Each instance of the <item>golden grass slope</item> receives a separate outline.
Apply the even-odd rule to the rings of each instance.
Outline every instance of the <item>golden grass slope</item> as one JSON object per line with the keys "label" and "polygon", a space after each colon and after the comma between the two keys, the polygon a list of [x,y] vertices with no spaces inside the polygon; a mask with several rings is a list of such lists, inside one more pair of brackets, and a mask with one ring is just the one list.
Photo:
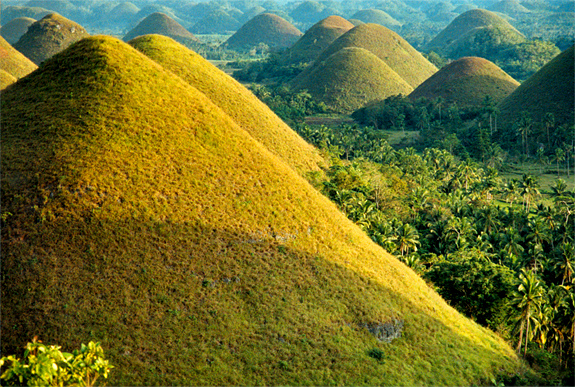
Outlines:
{"label": "golden grass slope", "polygon": [[4,38],[0,37],[0,69],[11,75],[15,78],[20,78],[26,76],[37,68],[36,64],[35,64],[22,54],[9,44]]}
{"label": "golden grass slope", "polygon": [[76,23],[56,13],[52,13],[44,17],[30,26],[27,31],[18,41],[13,47],[19,51],[27,57],[33,62],[38,65],[47,59],[66,48],[73,43],[89,35],[83,27]]}
{"label": "golden grass slope", "polygon": [[0,28],[0,34],[7,42],[11,44],[15,44],[20,38],[23,35],[27,32],[29,26],[37,20],[27,17],[19,17],[11,20]]}
{"label": "golden grass slope", "polygon": [[315,24],[309,29],[305,33],[297,42],[282,54],[282,61],[286,64],[308,63],[313,61],[334,41],[340,36],[354,27],[354,25],[340,16],[332,15],[322,20]]}
{"label": "golden grass slope", "polygon": [[363,48],[371,52],[384,62],[410,85],[415,88],[437,71],[437,68],[426,59],[398,34],[383,26],[371,23],[367,23],[355,27],[341,36],[330,45],[320,56],[317,61],[318,63],[323,61],[336,52],[345,47],[356,47]]}
{"label": "golden grass slope", "polygon": [[368,50],[356,47],[347,47],[338,51],[322,62],[313,66],[312,70],[296,78],[292,84],[295,90],[307,90],[316,100],[324,102],[329,108],[337,112],[350,113],[372,101],[384,99],[393,95],[401,94],[407,95],[414,89],[408,84],[384,62]]}
{"label": "golden grass slope", "polygon": [[503,126],[511,127],[519,118],[524,111],[530,114],[534,121],[541,122],[547,113],[553,113],[557,126],[565,123],[574,125],[575,109],[575,90],[574,81],[575,77],[574,64],[575,60],[574,53],[574,46],[572,46],[557,56],[524,82],[511,94],[500,103],[498,107],[500,111],[500,121]]}
{"label": "golden grass slope", "polygon": [[502,42],[509,41],[521,41],[526,38],[508,22],[493,12],[482,9],[473,9],[463,13],[457,17],[443,30],[425,46],[426,51],[434,51],[452,57],[457,57],[459,50],[464,49],[464,45],[476,34],[485,29],[499,29]]}
{"label": "golden grass slope", "polygon": [[0,90],[2,90],[11,84],[16,82],[17,80],[14,76],[1,69],[0,70]]}
{"label": "golden grass slope", "polygon": [[290,47],[303,35],[298,29],[286,20],[279,16],[269,13],[262,13],[257,15],[244,24],[240,29],[229,38],[223,45],[231,49],[242,51],[249,50],[263,43],[273,49],[277,49]]}
{"label": "golden grass slope", "polygon": [[136,37],[149,34],[158,34],[174,38],[182,38],[191,39],[197,41],[197,38],[180,24],[172,18],[164,13],[158,12],[154,12],[141,21],[138,25],[131,30],[124,36],[123,40],[128,41]]}
{"label": "golden grass slope", "polygon": [[[100,341],[114,366],[109,385],[380,385],[471,385],[487,380],[496,374],[515,370],[519,364],[513,350],[494,334],[458,314],[409,269],[381,249],[301,177],[257,142],[198,90],[120,40],[100,36],[82,40],[6,90],[1,101],[2,223],[2,353],[15,353],[36,334],[45,343],[58,343],[69,349],[89,340]],[[381,342],[364,327],[403,320],[402,336],[391,343]],[[374,347],[386,353],[382,362],[367,355]]]}
{"label": "golden grass slope", "polygon": [[243,86],[231,77],[220,70],[196,53],[168,38],[157,35],[148,35],[131,40],[129,44],[177,75],[207,96],[255,139],[263,144],[269,150],[300,173],[318,170],[322,160],[317,150],[306,142],[277,116],[262,102]]}
{"label": "golden grass slope", "polygon": [[453,102],[462,107],[477,107],[481,106],[486,96],[491,97],[494,103],[499,103],[519,86],[518,82],[511,77],[496,65],[485,59],[477,57],[464,57],[445,66],[414,90],[408,97],[414,99],[423,98],[434,99],[440,97],[449,102]]}

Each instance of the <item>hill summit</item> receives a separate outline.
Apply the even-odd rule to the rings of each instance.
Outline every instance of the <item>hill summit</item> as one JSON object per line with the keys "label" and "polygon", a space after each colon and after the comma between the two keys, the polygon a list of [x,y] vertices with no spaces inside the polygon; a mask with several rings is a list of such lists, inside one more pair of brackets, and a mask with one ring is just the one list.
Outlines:
{"label": "hill summit", "polygon": [[408,97],[415,99],[423,97],[433,99],[440,97],[449,102],[454,102],[461,106],[481,106],[486,96],[491,97],[493,102],[499,103],[519,86],[519,83],[493,63],[485,59],[476,57],[464,57],[445,66],[414,90]]}
{"label": "hill summit", "polygon": [[248,51],[259,45],[265,45],[272,49],[278,49],[290,47],[299,39],[302,34],[297,28],[287,21],[279,16],[269,13],[261,13],[256,16],[247,22],[223,44],[228,48],[241,51]]}
{"label": "hill summit", "polygon": [[453,310],[410,269],[378,247],[332,203],[252,137],[200,91],[122,41],[100,36],[81,40],[8,89],[2,95],[1,135],[2,189],[2,286],[2,353],[16,353],[35,334],[45,343],[61,343],[72,348],[88,340],[100,341],[114,367],[109,383],[113,385],[272,385],[326,384],[463,385],[482,383],[521,366],[514,352],[502,339]]}
{"label": "hill summit", "polygon": [[27,31],[13,46],[33,62],[38,65],[47,59],[66,48],[73,43],[82,39],[89,35],[83,27],[76,23],[56,13],[52,13],[44,17],[30,26]]}
{"label": "hill summit", "polygon": [[388,28],[396,30],[402,26],[400,22],[396,20],[384,11],[377,9],[368,9],[366,10],[361,10],[352,15],[351,19],[359,20],[365,23],[373,23],[382,25]]}
{"label": "hill summit", "polygon": [[10,44],[15,44],[20,38],[20,37],[26,33],[28,29],[36,20],[28,17],[20,17],[11,20],[0,28],[0,35]]}
{"label": "hill summit", "polygon": [[282,60],[286,64],[308,63],[312,62],[334,41],[340,36],[354,27],[354,25],[340,16],[332,15],[314,24],[293,46],[286,50],[282,56]]}
{"label": "hill summit", "polygon": [[172,18],[164,13],[158,12],[154,12],[141,21],[138,25],[131,30],[124,36],[123,40],[128,41],[138,36],[150,34],[157,34],[167,36],[177,40],[183,38],[198,41],[194,35],[188,31],[180,24]]}

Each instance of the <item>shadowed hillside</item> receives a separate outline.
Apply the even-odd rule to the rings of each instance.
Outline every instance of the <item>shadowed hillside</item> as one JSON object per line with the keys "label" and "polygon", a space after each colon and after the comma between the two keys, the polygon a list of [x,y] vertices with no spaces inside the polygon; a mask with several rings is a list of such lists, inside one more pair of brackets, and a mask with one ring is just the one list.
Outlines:
{"label": "shadowed hillside", "polygon": [[303,73],[294,79],[292,85],[295,90],[308,90],[315,100],[323,102],[331,109],[338,112],[349,113],[374,100],[382,100],[393,95],[401,94],[407,95],[414,89],[408,84],[384,62],[368,50],[356,47],[347,47],[338,51],[325,60],[313,66],[311,71]]}
{"label": "shadowed hillside", "polygon": [[262,102],[243,86],[194,52],[167,38],[156,35],[147,35],[128,42],[134,47],[177,75],[207,96],[255,139],[259,141],[273,153],[302,174],[312,170],[318,170],[321,159],[316,149],[302,139],[280,119]]}
{"label": "shadowed hillside", "polygon": [[460,107],[481,106],[486,96],[490,96],[494,103],[499,103],[519,86],[519,83],[493,63],[485,59],[476,57],[465,57],[446,65],[412,92],[409,97],[413,99],[423,98],[434,99],[440,97],[449,102],[454,102]]}
{"label": "shadowed hillside", "polygon": [[17,79],[26,76],[38,67],[26,57],[9,44],[4,38],[0,37],[0,69],[3,70]]}
{"label": "shadowed hillside", "polygon": [[196,37],[177,22],[169,16],[163,13],[157,12],[149,15],[125,35],[123,39],[124,41],[128,41],[138,36],[150,34],[157,34],[167,36],[176,39],[189,39],[194,41],[198,41]]}
{"label": "shadowed hillside", "polygon": [[107,37],[95,37],[82,40],[6,90],[1,100],[2,210],[2,353],[15,353],[36,334],[44,343],[59,343],[72,348],[90,339],[101,342],[114,367],[109,385],[252,385],[256,384],[371,385],[470,385],[488,381],[498,373],[514,371],[519,365],[513,350],[498,337],[453,310],[412,271],[376,245],[309,184],[245,132],[203,94],[123,42]]}
{"label": "shadowed hillside", "polygon": [[312,62],[337,38],[354,27],[353,24],[339,16],[334,15],[322,20],[311,27],[293,46],[286,50],[282,57],[282,61],[287,64],[307,63]]}
{"label": "shadowed hillside", "polygon": [[333,42],[320,56],[317,61],[320,62],[325,60],[330,56],[341,49],[347,47],[356,47],[363,48],[371,52],[383,61],[412,87],[416,87],[438,70],[435,67],[400,36],[396,33],[383,26],[369,23],[357,26],[346,33]]}
{"label": "shadowed hillside", "polygon": [[29,26],[33,24],[37,20],[27,17],[21,17],[13,19],[4,25],[0,29],[0,35],[10,44],[15,44],[20,38],[23,35],[27,32]]}
{"label": "shadowed hillside", "polygon": [[259,45],[263,44],[273,49],[287,48],[294,44],[302,34],[299,30],[286,20],[274,14],[268,13],[263,13],[254,17],[246,23],[222,45],[228,48],[241,51],[249,50]]}
{"label": "shadowed hillside", "polygon": [[546,113],[553,113],[557,126],[566,123],[574,124],[575,110],[575,102],[574,98],[575,92],[574,81],[575,77],[574,68],[574,45],[572,47],[561,53],[523,83],[499,105],[501,124],[510,128],[521,116],[521,112],[527,112],[534,121],[541,122]]}
{"label": "shadowed hillside", "polygon": [[33,62],[38,65],[47,59],[66,48],[73,43],[89,35],[83,27],[76,23],[58,14],[53,13],[46,16],[31,25],[28,30],[13,46]]}
{"label": "shadowed hillside", "polygon": [[426,51],[434,51],[447,57],[456,59],[465,56],[476,56],[495,50],[499,47],[519,43],[525,41],[525,37],[504,19],[492,12],[481,9],[475,9],[465,12],[454,19],[451,23],[426,45]]}

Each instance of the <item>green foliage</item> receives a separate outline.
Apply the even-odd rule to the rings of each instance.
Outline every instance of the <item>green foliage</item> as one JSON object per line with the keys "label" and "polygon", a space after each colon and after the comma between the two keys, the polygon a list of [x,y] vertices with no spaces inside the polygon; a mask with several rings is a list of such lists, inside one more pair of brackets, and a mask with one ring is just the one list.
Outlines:
{"label": "green foliage", "polygon": [[367,353],[368,356],[378,361],[379,362],[383,362],[385,359],[385,352],[382,350],[378,348],[371,348]]}
{"label": "green foliage", "polygon": [[283,64],[282,53],[270,53],[266,59],[255,61],[239,61],[230,63],[229,66],[233,68],[239,68],[239,70],[234,71],[233,76],[236,79],[243,82],[261,82],[267,79],[273,79],[277,82],[286,82],[295,77],[304,70],[307,64],[299,62],[297,63]]}
{"label": "green foliage", "polygon": [[4,370],[0,377],[3,385],[32,386],[65,386],[69,385],[90,387],[96,385],[96,381],[101,377],[107,379],[113,366],[104,357],[104,352],[100,344],[90,341],[87,345],[81,344],[80,349],[76,349],[72,353],[60,352],[61,347],[52,345],[46,346],[35,339],[26,345],[24,355],[22,360],[13,355],[2,357],[0,361],[0,365]]}
{"label": "green foliage", "polygon": [[495,62],[516,80],[523,81],[527,79],[560,53],[559,48],[554,44],[550,42],[539,40],[530,40],[512,46],[499,52],[495,57]]}

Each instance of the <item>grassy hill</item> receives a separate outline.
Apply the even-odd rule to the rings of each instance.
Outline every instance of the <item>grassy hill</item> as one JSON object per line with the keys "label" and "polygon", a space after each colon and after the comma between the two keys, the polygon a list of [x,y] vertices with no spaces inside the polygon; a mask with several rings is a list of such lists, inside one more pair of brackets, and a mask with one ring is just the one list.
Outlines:
{"label": "grassy hill", "polygon": [[356,47],[346,47],[338,51],[325,60],[313,66],[312,70],[295,78],[291,86],[296,90],[308,90],[315,100],[323,102],[332,110],[343,113],[350,113],[370,102],[384,99],[393,95],[401,94],[407,95],[414,89],[407,83],[384,62],[368,50]]}
{"label": "grassy hill", "polygon": [[354,27],[354,25],[340,16],[333,15],[326,18],[313,25],[295,44],[284,52],[282,56],[282,61],[287,64],[307,63],[312,62],[337,38]]}
{"label": "grassy hill", "polygon": [[526,38],[510,24],[505,20],[493,12],[481,9],[472,9],[460,15],[456,18],[432,40],[425,47],[426,51],[434,51],[450,58],[456,59],[465,56],[484,56],[479,54],[487,53],[495,50],[499,47],[524,42]]}
{"label": "grassy hill", "polygon": [[0,28],[0,35],[10,44],[15,44],[20,38],[23,35],[27,32],[29,26],[37,20],[31,18],[25,17],[20,17],[11,20]]}
{"label": "grassy hill", "polygon": [[15,78],[20,78],[26,76],[38,67],[26,57],[9,44],[4,38],[0,37],[0,69],[11,75]]}
{"label": "grassy hill", "polygon": [[437,71],[436,67],[427,60],[406,41],[396,33],[383,26],[376,24],[369,23],[357,26],[346,33],[333,42],[318,58],[318,62],[323,61],[336,52],[345,47],[356,47],[363,48],[370,51],[384,62],[410,85],[415,88]]}
{"label": "grassy hill", "polygon": [[500,116],[500,121],[503,127],[511,127],[524,111],[528,112],[535,122],[541,122],[546,113],[553,113],[557,125],[564,123],[574,123],[575,109],[575,102],[574,97],[575,93],[573,80],[575,76],[574,67],[574,45],[557,56],[524,82],[511,94],[499,104]]}
{"label": "grassy hill", "polygon": [[303,140],[280,119],[263,103],[242,85],[194,52],[168,38],[157,35],[147,35],[128,42],[134,47],[175,74],[206,95],[220,108],[253,137],[264,145],[269,150],[289,165],[302,174],[309,171],[318,170],[322,160],[316,149]]}
{"label": "grassy hill", "polygon": [[485,59],[476,57],[464,57],[445,66],[414,90],[408,97],[414,99],[423,98],[434,99],[440,97],[449,102],[453,102],[462,107],[481,106],[486,96],[490,96],[495,103],[499,103],[519,86],[519,83],[493,63]]}
{"label": "grassy hill", "polygon": [[490,11],[502,13],[509,16],[513,17],[522,16],[532,12],[528,8],[524,7],[519,1],[515,0],[503,0],[496,3],[489,7]]}
{"label": "grassy hill", "polygon": [[251,19],[247,22],[222,45],[233,50],[245,51],[249,50],[261,44],[263,44],[273,49],[287,48],[294,44],[300,37],[303,34],[289,22],[277,15],[269,13],[261,13]]}
{"label": "grassy hill", "polygon": [[[2,222],[2,353],[18,352],[36,334],[45,343],[59,343],[69,350],[90,339],[100,341],[115,368],[107,384],[114,385],[326,385],[333,384],[356,385],[468,385],[486,382],[496,374],[515,371],[520,365],[514,352],[502,339],[456,312],[408,268],[380,248],[304,180],[239,127],[205,95],[125,43],[109,37],[94,37],[82,40],[6,90],[1,99]],[[377,339],[390,339],[402,335],[389,343]]]}
{"label": "grassy hill", "polygon": [[38,20],[51,13],[50,11],[44,8],[37,7],[17,6],[10,5],[2,9],[0,20],[1,20],[2,25],[7,24],[11,20],[18,18],[24,17],[31,18],[35,20]]}
{"label": "grassy hill", "polygon": [[0,90],[2,90],[11,84],[16,82],[17,80],[14,76],[1,69],[0,70]]}
{"label": "grassy hill", "polygon": [[125,35],[123,39],[124,41],[128,41],[136,37],[149,34],[157,34],[167,36],[176,39],[188,39],[198,41],[197,38],[180,24],[169,16],[164,13],[156,12],[149,15]]}
{"label": "grassy hill", "polygon": [[240,22],[223,10],[218,9],[213,11],[194,25],[191,29],[192,32],[198,34],[213,34],[218,33],[218,34],[234,32],[238,30],[241,26]]}
{"label": "grassy hill", "polygon": [[375,9],[359,10],[351,16],[351,19],[359,20],[365,23],[373,23],[382,25],[388,28],[396,30],[401,27],[401,23],[393,18],[388,14],[381,10]]}
{"label": "grassy hill", "polygon": [[47,59],[66,48],[73,43],[89,35],[83,27],[76,23],[56,13],[52,13],[35,22],[29,27],[27,32],[13,46],[33,62],[38,65]]}

